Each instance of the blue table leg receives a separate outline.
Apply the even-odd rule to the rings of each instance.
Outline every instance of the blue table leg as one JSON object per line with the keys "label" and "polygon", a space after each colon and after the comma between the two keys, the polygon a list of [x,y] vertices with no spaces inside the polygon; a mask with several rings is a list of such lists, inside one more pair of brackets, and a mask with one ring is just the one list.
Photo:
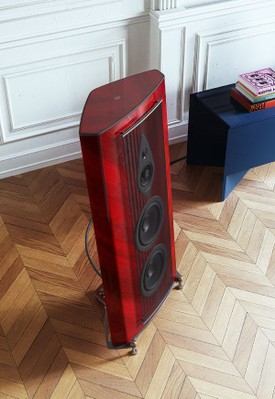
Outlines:
{"label": "blue table leg", "polygon": [[224,173],[223,182],[221,198],[221,201],[224,201],[228,196],[234,188],[241,180],[246,173],[247,173],[249,169],[242,171],[230,175],[230,174],[227,175],[225,171]]}

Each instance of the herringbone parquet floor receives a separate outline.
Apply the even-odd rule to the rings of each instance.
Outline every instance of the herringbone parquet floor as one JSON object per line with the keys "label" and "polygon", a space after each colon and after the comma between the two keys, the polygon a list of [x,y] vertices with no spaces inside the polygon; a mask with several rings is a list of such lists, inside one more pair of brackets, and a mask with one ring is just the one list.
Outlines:
{"label": "herringbone parquet floor", "polygon": [[[172,166],[174,218],[175,222],[177,265],[184,278],[183,292],[174,290],[158,314],[138,339],[139,355],[130,357],[127,350],[106,350],[103,323],[103,308],[93,297],[93,291],[99,284],[99,280],[89,265],[84,249],[84,236],[90,213],[81,159],[1,180],[0,183],[0,398],[109,399],[143,398],[150,399],[176,398],[187,399],[275,399],[275,163],[252,169],[224,202],[218,202],[221,186],[221,169],[186,165],[183,161]],[[185,154],[185,144],[171,147],[171,160]],[[92,233],[90,240],[92,255],[97,258]]]}

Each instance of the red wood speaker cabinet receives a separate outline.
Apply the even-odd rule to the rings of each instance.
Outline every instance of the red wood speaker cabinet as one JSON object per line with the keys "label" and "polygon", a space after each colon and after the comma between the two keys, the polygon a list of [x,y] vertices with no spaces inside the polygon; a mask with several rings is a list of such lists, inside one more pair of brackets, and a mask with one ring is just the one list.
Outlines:
{"label": "red wood speaker cabinet", "polygon": [[174,244],[167,120],[164,75],[156,70],[152,70],[110,83],[91,92],[83,110],[80,127],[80,137],[85,171],[95,233],[112,345],[118,346],[127,344],[144,328],[159,308],[177,279]]}

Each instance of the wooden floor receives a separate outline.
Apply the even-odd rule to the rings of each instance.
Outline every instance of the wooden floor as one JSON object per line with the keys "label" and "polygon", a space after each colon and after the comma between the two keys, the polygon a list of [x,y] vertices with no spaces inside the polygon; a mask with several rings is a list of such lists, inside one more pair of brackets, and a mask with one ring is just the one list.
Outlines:
{"label": "wooden floor", "polygon": [[[185,161],[172,166],[174,218],[175,222],[177,266],[184,279],[183,291],[172,291],[166,303],[153,321],[138,338],[138,355],[129,357],[127,350],[116,351],[106,349],[103,324],[103,308],[93,297],[93,290],[99,285],[99,280],[88,263],[84,249],[84,235],[90,215],[84,175],[80,159],[0,181],[0,398],[76,399],[81,398],[112,399],[140,398],[153,399],[165,398],[200,399],[275,399],[275,163],[252,169],[224,202],[219,202],[222,178],[221,169],[185,165]],[[171,159],[177,158],[185,153],[185,144],[171,147]],[[92,233],[90,241],[92,254],[96,257],[93,237]]]}

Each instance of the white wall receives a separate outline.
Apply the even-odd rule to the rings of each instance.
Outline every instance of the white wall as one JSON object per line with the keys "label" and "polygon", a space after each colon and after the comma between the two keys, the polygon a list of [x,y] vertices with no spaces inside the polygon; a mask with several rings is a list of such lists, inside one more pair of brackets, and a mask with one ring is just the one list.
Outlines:
{"label": "white wall", "polygon": [[264,66],[275,66],[275,59],[273,47],[275,27],[275,0],[203,0],[76,0],[1,0],[0,8],[0,178],[80,156],[78,129],[81,112],[88,94],[93,88],[116,79],[151,68],[158,68],[165,72],[167,91],[170,141],[186,138],[188,118],[189,96],[191,91],[213,87],[235,81],[241,72]]}

